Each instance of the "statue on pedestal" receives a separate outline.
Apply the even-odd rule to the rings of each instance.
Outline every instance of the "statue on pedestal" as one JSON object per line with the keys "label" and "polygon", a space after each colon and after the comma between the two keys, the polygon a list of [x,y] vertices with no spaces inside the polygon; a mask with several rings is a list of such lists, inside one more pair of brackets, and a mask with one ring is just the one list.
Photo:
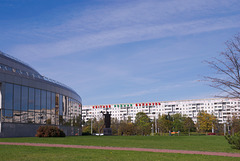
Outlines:
{"label": "statue on pedestal", "polygon": [[103,130],[104,135],[112,135],[112,129],[110,128],[111,124],[111,115],[107,110],[106,114],[102,114],[104,115],[104,122],[105,128]]}

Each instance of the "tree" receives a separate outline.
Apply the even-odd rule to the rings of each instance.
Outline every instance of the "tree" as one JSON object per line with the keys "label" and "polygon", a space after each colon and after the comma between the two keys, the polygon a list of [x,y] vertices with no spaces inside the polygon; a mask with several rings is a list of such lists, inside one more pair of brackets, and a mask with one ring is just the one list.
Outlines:
{"label": "tree", "polygon": [[199,128],[199,130],[202,130],[206,132],[206,136],[207,134],[207,132],[211,130],[213,128],[214,128],[216,120],[215,116],[212,115],[207,113],[207,112],[202,111],[198,113],[197,120],[197,124]]}
{"label": "tree", "polygon": [[134,135],[135,134],[134,131],[136,126],[134,126],[134,124],[126,120],[125,122],[125,120],[121,120],[120,123],[118,130],[118,135]]}
{"label": "tree", "polygon": [[142,112],[138,112],[136,115],[135,120],[135,124],[137,127],[137,133],[142,135],[146,135],[150,134],[151,130],[151,125],[150,118],[147,116],[148,115]]}
{"label": "tree", "polygon": [[189,136],[190,136],[190,132],[192,128],[193,129],[195,124],[194,124],[193,120],[189,117],[188,117],[184,119],[183,125],[184,131],[188,131]]}
{"label": "tree", "polygon": [[220,90],[227,93],[223,95],[226,97],[235,97],[240,98],[240,34],[238,34],[231,40],[226,42],[226,51],[220,53],[220,58],[216,58],[212,61],[206,61],[209,65],[211,68],[215,70],[217,75],[211,76],[205,76],[206,80],[211,82],[210,86]]}
{"label": "tree", "polygon": [[130,122],[131,123],[127,123],[125,134],[128,135],[134,135],[134,124]]}
{"label": "tree", "polygon": [[131,123],[132,121],[131,120],[131,116],[128,116],[127,123]]}
{"label": "tree", "polygon": [[169,133],[167,132],[171,131],[172,127],[172,119],[170,115],[161,115],[163,116],[159,116],[158,123],[160,132],[163,133]]}
{"label": "tree", "polygon": [[112,135],[118,135],[119,126],[120,124],[118,120],[116,119],[118,118],[111,118],[111,125],[112,131]]}
{"label": "tree", "polygon": [[177,113],[179,114],[176,114],[172,115],[173,121],[173,125],[172,123],[173,127],[173,131],[177,131],[175,132],[179,131],[183,131],[183,120],[184,118],[180,115],[182,114]]}
{"label": "tree", "polygon": [[232,135],[234,135],[236,133],[240,132],[240,119],[239,119],[235,116],[234,115],[231,119],[231,127]]}
{"label": "tree", "polygon": [[122,120],[121,119],[118,130],[118,135],[125,135],[125,130],[126,132],[125,128],[126,130],[126,125],[127,125],[126,121]]}
{"label": "tree", "polygon": [[97,121],[93,123],[95,124],[93,125],[97,130],[96,134],[97,133],[103,133],[104,124],[104,120],[105,119],[101,118]]}
{"label": "tree", "polygon": [[85,122],[82,128],[83,135],[90,135],[91,133],[91,120],[87,120],[89,121]]}
{"label": "tree", "polygon": [[91,125],[92,123],[92,132],[95,133],[99,133],[103,132],[104,122],[104,121],[101,117],[98,121],[96,118],[93,118],[91,123],[91,119],[90,121],[89,119],[85,124],[83,128],[83,132],[90,133],[91,133]]}

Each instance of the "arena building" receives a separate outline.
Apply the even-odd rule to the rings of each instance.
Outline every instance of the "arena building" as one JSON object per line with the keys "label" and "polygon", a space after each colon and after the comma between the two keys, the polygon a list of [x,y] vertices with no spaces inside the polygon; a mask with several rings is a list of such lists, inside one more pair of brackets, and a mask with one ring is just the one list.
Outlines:
{"label": "arena building", "polygon": [[95,105],[89,105],[83,106],[82,115],[84,121],[88,121],[90,119],[96,118],[98,119],[102,117],[101,111],[103,112],[107,111],[111,113],[112,118],[116,118],[119,120],[127,120],[130,116],[133,123],[135,121],[135,117],[138,112],[144,112],[149,116],[151,120],[158,119],[159,115],[171,115],[179,113],[183,116],[190,117],[196,124],[197,120],[197,116],[200,111],[205,111],[216,116],[220,123],[225,123],[230,120],[234,116],[240,117],[240,99],[226,98],[215,98],[211,99],[199,99],[191,100],[169,101],[152,102],[130,103],[115,104]]}
{"label": "arena building", "polygon": [[13,57],[2,52],[0,52],[0,109],[1,113],[0,117],[0,137],[11,137],[34,136],[39,126],[48,124],[57,126],[63,130],[66,135],[81,135],[82,132],[81,127],[82,100],[80,96],[72,89],[63,84],[43,76],[31,67],[23,62]]}

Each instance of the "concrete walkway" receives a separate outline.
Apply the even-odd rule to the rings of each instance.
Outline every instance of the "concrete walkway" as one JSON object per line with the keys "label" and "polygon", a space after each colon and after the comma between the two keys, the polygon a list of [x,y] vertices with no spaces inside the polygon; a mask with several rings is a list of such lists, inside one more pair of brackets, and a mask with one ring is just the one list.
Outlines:
{"label": "concrete walkway", "polygon": [[94,149],[111,150],[115,150],[134,151],[140,151],[151,152],[170,153],[175,153],[188,154],[192,154],[209,155],[219,156],[236,157],[240,157],[240,153],[234,153],[216,152],[197,151],[178,150],[160,149],[156,149],[138,148],[120,147],[109,147],[93,146],[75,145],[56,144],[35,143],[22,143],[4,142],[0,142],[0,145],[18,145],[29,146],[48,147],[54,147],[69,148],[73,148],[90,149]]}

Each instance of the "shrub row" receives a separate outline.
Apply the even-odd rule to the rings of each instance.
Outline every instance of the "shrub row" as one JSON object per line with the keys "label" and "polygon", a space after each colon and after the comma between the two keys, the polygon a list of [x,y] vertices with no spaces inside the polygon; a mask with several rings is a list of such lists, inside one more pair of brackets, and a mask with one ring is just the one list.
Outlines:
{"label": "shrub row", "polygon": [[208,135],[216,135],[216,133],[208,133]]}
{"label": "shrub row", "polygon": [[39,137],[65,137],[65,134],[62,130],[55,126],[40,126],[37,131],[36,135],[34,136]]}

